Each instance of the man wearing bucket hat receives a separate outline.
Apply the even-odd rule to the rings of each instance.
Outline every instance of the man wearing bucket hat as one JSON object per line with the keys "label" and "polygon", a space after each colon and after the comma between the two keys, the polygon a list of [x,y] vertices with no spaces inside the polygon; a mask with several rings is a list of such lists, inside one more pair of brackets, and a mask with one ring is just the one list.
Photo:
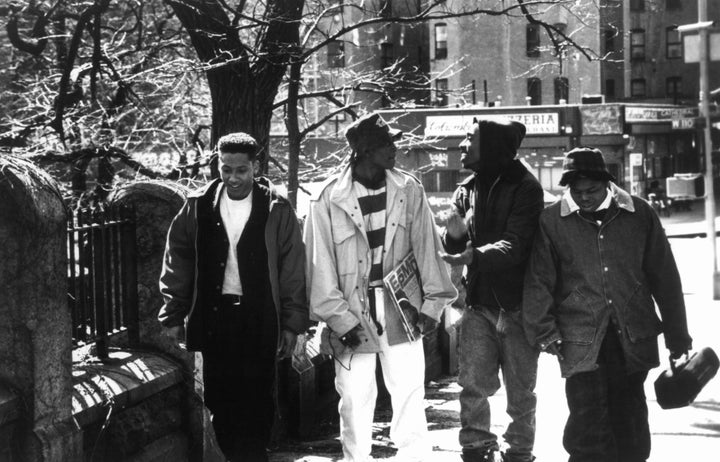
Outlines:
{"label": "man wearing bucket hat", "polygon": [[[352,153],[349,165],[337,175],[328,180],[318,194],[312,198],[305,226],[308,286],[312,318],[326,323],[321,335],[321,349],[335,358],[336,388],[340,396],[340,435],[345,462],[363,462],[371,460],[372,426],[377,391],[375,369],[379,358],[385,384],[391,396],[393,413],[390,436],[398,449],[397,461],[426,461],[430,459],[424,401],[424,380],[425,364],[421,334],[434,330],[443,310],[458,296],[445,264],[438,256],[441,244],[428,203],[421,185],[413,176],[395,168],[397,148],[395,142],[401,135],[401,131],[392,128],[376,113],[359,118],[345,132]],[[414,253],[419,269],[423,295],[422,306],[404,306],[403,310],[417,335],[414,340],[405,334],[400,317],[383,289],[383,277],[396,267],[410,252]]]}
{"label": "man wearing bucket hat", "polygon": [[[649,370],[659,365],[657,336],[662,333],[672,358],[679,358],[691,348],[681,282],[670,245],[656,213],[647,202],[620,189],[606,167],[601,150],[581,146],[566,153],[560,185],[568,187],[561,200],[543,211],[525,279],[523,316],[525,330],[530,342],[542,350],[558,357],[562,376],[566,378],[566,395],[569,411],[563,441],[570,462],[609,461],[645,462],[650,455],[650,434],[644,384]],[[661,319],[656,315],[656,303]]]}

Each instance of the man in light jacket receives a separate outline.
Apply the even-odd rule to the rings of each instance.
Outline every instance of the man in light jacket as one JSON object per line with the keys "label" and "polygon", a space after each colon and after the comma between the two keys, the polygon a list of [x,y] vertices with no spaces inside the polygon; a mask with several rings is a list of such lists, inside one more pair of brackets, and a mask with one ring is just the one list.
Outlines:
{"label": "man in light jacket", "polygon": [[[580,147],[566,153],[560,185],[569,187],[560,201],[543,211],[525,279],[523,316],[526,333],[530,342],[541,350],[558,357],[562,376],[566,378],[566,396],[570,412],[565,429],[563,442],[572,462],[641,462],[648,459],[650,452],[650,436],[644,384],[649,369],[659,366],[657,337],[662,332],[672,358],[679,358],[691,348],[681,282],[670,245],[657,215],[647,202],[624,191],[615,185],[599,149]],[[662,319],[657,317],[655,303]]]}
{"label": "man in light jacket", "polygon": [[229,461],[267,462],[266,447],[269,441],[276,405],[276,360],[291,356],[298,336],[307,329],[309,322],[306,300],[304,252],[299,223],[289,202],[278,194],[266,179],[253,176],[258,172],[258,144],[249,134],[233,133],[223,136],[218,142],[220,177],[190,195],[170,226],[160,281],[160,289],[165,302],[158,315],[167,335],[179,343],[185,335],[188,350],[202,352],[205,403],[212,414],[212,422],[219,446]]}
{"label": "man in light jacket", "polygon": [[437,254],[442,247],[424,191],[416,178],[394,167],[397,149],[394,141],[402,134],[397,130],[391,129],[379,115],[373,114],[359,119],[348,128],[346,136],[353,153],[349,166],[329,180],[311,202],[305,228],[308,286],[312,318],[326,323],[322,335],[322,349],[335,357],[336,388],[340,396],[341,439],[345,462],[364,462],[370,459],[373,417],[377,391],[375,376],[376,358],[380,359],[384,381],[391,395],[393,412],[391,437],[398,449],[398,460],[428,461],[429,450],[424,403],[424,375],[425,367],[422,337],[410,340],[403,328],[400,316],[383,287],[382,279],[412,251],[417,261],[424,295],[421,306],[405,306],[405,314],[416,334],[433,331],[443,311],[457,296],[446,266]]}

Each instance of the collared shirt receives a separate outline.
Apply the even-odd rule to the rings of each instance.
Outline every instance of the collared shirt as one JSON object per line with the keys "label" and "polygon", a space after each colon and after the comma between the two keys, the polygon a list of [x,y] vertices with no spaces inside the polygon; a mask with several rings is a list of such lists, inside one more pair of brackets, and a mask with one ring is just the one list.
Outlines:
{"label": "collared shirt", "polygon": [[[580,212],[580,208],[572,197],[568,189],[565,194],[565,197],[570,213]],[[595,211],[600,211],[609,208],[612,201],[613,194],[609,187],[606,191],[607,193],[605,198],[603,202],[599,205]]]}

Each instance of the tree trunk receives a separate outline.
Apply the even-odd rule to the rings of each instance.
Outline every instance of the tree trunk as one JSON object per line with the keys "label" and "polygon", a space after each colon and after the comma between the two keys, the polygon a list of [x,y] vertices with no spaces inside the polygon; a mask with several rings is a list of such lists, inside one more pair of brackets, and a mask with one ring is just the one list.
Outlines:
{"label": "tree trunk", "polygon": [[299,128],[298,113],[298,98],[302,63],[299,61],[291,63],[290,70],[290,77],[288,86],[287,113],[285,123],[288,133],[288,142],[289,146],[288,159],[288,185],[287,190],[288,198],[294,208],[297,208],[298,175],[299,165],[299,159],[301,147],[301,136]]}

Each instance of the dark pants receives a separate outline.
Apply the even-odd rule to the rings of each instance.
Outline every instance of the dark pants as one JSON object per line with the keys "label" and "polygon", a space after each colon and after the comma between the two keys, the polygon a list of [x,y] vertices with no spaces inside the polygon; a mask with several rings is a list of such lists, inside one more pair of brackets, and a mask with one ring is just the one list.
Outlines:
{"label": "dark pants", "polygon": [[563,443],[566,450],[570,455],[569,462],[645,462],[650,455],[650,435],[648,421],[648,411],[644,389],[644,382],[647,376],[647,371],[627,374],[624,358],[619,339],[613,325],[609,326],[598,357],[598,370],[576,374],[566,379],[566,395],[570,413],[565,429]]}
{"label": "dark pants", "polygon": [[212,423],[220,449],[229,461],[254,462],[268,462],[266,448],[270,439],[275,410],[274,391],[277,332],[274,309],[258,304],[243,303],[235,306],[225,297],[218,311],[212,313],[217,316],[213,340],[203,352],[203,368],[206,405],[212,414]]}

